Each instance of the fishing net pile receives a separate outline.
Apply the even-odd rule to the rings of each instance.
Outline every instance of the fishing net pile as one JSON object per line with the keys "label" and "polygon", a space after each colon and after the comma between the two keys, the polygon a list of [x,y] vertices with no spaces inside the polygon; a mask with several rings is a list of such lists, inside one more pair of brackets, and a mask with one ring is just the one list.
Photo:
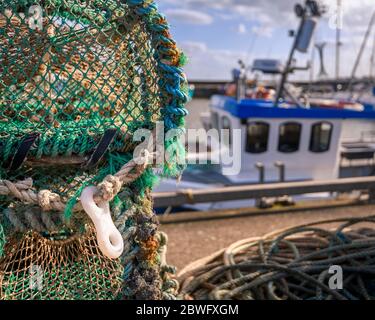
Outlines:
{"label": "fishing net pile", "polygon": [[[159,13],[155,2],[148,0],[5,0],[0,2],[0,299],[173,299],[178,285],[171,275],[174,270],[165,263],[166,236],[158,231],[157,220],[154,215],[150,193],[158,174],[178,175],[183,167],[173,160],[184,152],[178,138],[183,132],[185,110],[184,105],[188,100],[186,79],[181,68],[186,59],[171,37],[166,19]],[[95,186],[95,204],[108,203],[113,221],[124,242],[122,255],[117,258],[110,257],[101,251],[96,227],[82,206],[81,193],[89,186]],[[163,141],[170,152],[168,161],[156,168],[154,146],[142,148],[141,159],[135,159],[133,154],[139,142],[133,141],[138,129],[147,129],[154,134],[157,123],[164,122],[164,132],[174,129],[175,134]]]}
{"label": "fishing net pile", "polygon": [[184,299],[246,300],[375,300],[375,230],[372,226],[375,222],[375,217],[359,219],[341,219],[308,224],[272,233],[263,237],[242,240],[211,256],[193,263],[180,272],[178,278],[181,287],[180,297]]}

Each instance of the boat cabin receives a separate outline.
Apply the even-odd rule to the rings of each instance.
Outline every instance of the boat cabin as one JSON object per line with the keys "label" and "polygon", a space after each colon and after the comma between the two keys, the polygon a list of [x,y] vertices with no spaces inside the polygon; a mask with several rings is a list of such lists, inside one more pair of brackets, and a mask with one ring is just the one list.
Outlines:
{"label": "boat cabin", "polygon": [[[241,158],[241,171],[238,175],[226,177],[233,183],[267,183],[280,181],[319,180],[335,179],[342,177],[369,175],[375,168],[373,164],[375,149],[375,112],[372,106],[354,107],[334,107],[336,106],[303,108],[287,103],[281,103],[275,107],[273,101],[250,99],[237,100],[233,98],[224,96],[214,96],[211,100],[210,107],[211,127],[217,129],[241,130],[241,153],[237,155]],[[223,171],[224,165],[220,164],[218,170]],[[225,151],[225,146],[221,144],[221,152]],[[229,151],[234,146],[228,145]]]}

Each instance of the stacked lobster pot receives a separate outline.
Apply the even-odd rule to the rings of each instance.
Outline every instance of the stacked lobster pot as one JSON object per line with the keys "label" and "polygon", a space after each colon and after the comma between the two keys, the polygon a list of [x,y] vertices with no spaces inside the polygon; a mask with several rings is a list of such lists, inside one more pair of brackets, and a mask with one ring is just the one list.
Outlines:
{"label": "stacked lobster pot", "polygon": [[[158,231],[158,224],[154,214],[150,193],[159,171],[166,175],[179,174],[182,169],[173,156],[180,157],[183,150],[177,135],[183,134],[185,110],[184,105],[187,101],[187,83],[181,67],[185,59],[170,36],[166,19],[159,13],[155,2],[144,0],[6,0],[0,2],[0,299],[174,299],[178,285],[172,275],[174,270],[165,262],[166,236]],[[170,139],[161,141],[175,151],[168,161],[156,161],[155,143],[140,145],[136,138],[140,129],[151,134],[142,136],[153,142],[158,122],[164,123],[163,133],[171,129],[178,133]]]}

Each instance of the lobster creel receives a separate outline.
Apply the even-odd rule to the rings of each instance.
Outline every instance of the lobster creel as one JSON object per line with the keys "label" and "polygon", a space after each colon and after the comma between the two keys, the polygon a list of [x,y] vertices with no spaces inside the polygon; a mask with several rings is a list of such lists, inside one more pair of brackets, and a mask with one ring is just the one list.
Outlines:
{"label": "lobster creel", "polygon": [[[174,268],[167,265],[165,259],[166,235],[159,232],[150,194],[157,177],[155,167],[165,175],[179,175],[183,168],[172,156],[179,157],[185,151],[177,138],[184,133],[184,118],[187,112],[184,106],[188,99],[188,86],[182,67],[186,59],[171,37],[167,22],[152,0],[5,0],[0,2],[0,299],[172,299],[176,298],[177,282],[173,278]],[[150,132],[151,142],[159,122],[163,122],[164,132],[173,129],[176,134],[162,142],[173,151],[167,162],[157,163],[154,145],[145,147],[139,158],[134,155],[139,143],[135,138],[140,129]],[[91,204],[99,212],[108,212],[108,221],[114,225],[103,245],[103,232],[109,229],[100,225],[87,211]],[[103,247],[114,246],[113,234],[121,234],[121,253],[115,257],[107,254]],[[85,206],[83,193],[90,187],[96,188],[93,197]]]}

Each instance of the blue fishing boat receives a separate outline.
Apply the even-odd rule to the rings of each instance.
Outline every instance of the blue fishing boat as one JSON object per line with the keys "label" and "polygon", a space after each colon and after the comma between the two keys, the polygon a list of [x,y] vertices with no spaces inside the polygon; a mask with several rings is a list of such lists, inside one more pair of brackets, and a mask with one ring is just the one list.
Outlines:
{"label": "blue fishing boat", "polygon": [[[181,189],[200,189],[233,185],[301,181],[314,181],[374,175],[375,171],[375,105],[353,100],[318,98],[295,96],[288,84],[288,77],[290,73],[300,70],[308,70],[309,66],[305,67],[295,67],[294,56],[295,51],[307,52],[318,19],[323,11],[315,1],[307,1],[302,14],[300,8],[296,8],[296,13],[301,19],[300,27],[294,36],[295,40],[285,67],[280,61],[265,59],[255,60],[252,69],[267,74],[280,75],[280,81],[276,91],[271,89],[260,91],[263,98],[259,99],[259,88],[249,95],[247,91],[246,67],[242,64],[240,69],[234,72],[234,96],[222,95],[215,95],[210,99],[209,111],[201,115],[203,125],[208,133],[206,151],[193,152],[189,149],[187,161],[190,165],[178,183],[174,180],[164,180],[156,191],[175,191]],[[222,208],[248,206],[255,203],[249,200],[214,204]],[[188,206],[187,207],[203,210],[211,208],[213,204]],[[197,137],[188,137],[188,146],[195,146]],[[333,196],[325,194],[320,196]],[[222,132],[227,132],[223,137]]]}

